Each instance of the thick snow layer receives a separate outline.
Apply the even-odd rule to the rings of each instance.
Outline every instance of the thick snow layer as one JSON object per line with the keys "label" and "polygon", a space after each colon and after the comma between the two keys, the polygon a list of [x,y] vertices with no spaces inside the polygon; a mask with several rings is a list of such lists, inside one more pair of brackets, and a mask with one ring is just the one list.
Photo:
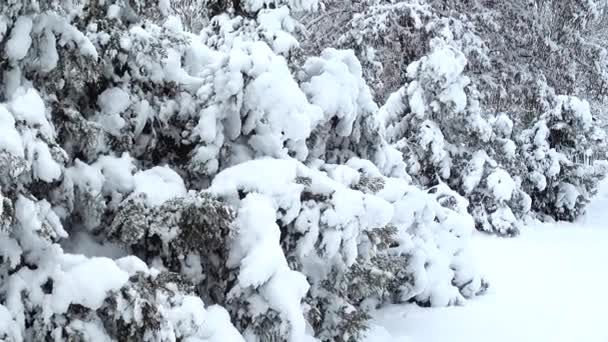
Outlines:
{"label": "thick snow layer", "polygon": [[175,198],[184,196],[187,191],[183,181],[177,173],[167,166],[157,166],[148,170],[137,172],[134,176],[134,193],[141,193],[145,194],[148,205],[153,206],[160,205],[166,201]]}
{"label": "thick snow layer", "polygon": [[10,38],[7,42],[5,48],[5,53],[10,60],[20,60],[25,57],[32,43],[32,40],[30,34],[32,30],[33,23],[31,18],[26,16],[20,16],[15,23],[14,27],[12,29]]}
{"label": "thick snow layer", "polygon": [[262,295],[269,305],[278,312],[285,316],[291,327],[290,336],[292,341],[301,341],[305,333],[305,321],[301,310],[300,303],[308,291],[309,286],[304,275],[289,268],[280,246],[280,230],[276,222],[275,210],[270,200],[263,195],[254,193],[248,195],[242,202],[238,212],[237,224],[240,228],[234,246],[231,250],[227,264],[232,267],[239,264],[240,270],[238,277],[239,285],[244,288],[249,287],[259,288]]}
{"label": "thick snow layer", "polygon": [[359,114],[366,111],[371,112],[376,111],[376,106],[373,102],[371,94],[362,77],[362,70],[359,62],[351,50],[339,50],[328,48],[323,51],[321,57],[309,59],[303,67],[306,74],[306,80],[301,86],[312,103],[320,107],[328,118],[336,117],[340,120],[335,128],[339,136],[347,136],[351,134],[353,123]]}
{"label": "thick snow layer", "polygon": [[107,89],[99,95],[97,103],[102,113],[95,118],[108,132],[118,135],[120,130],[124,127],[126,123],[123,117],[119,116],[130,107],[130,95],[124,90],[117,87]]}
{"label": "thick snow layer", "polygon": [[111,194],[114,190],[123,193],[127,193],[133,190],[134,185],[133,172],[135,169],[133,162],[133,158],[126,152],[119,157],[108,155],[99,157],[98,161],[93,165],[101,171],[105,179],[105,182],[103,186],[105,192]]}
{"label": "thick snow layer", "polygon": [[107,89],[99,95],[98,100],[98,104],[101,110],[106,114],[110,115],[119,114],[126,110],[130,105],[130,98],[129,94],[120,88],[115,87]]}
{"label": "thick snow layer", "polygon": [[511,199],[512,194],[516,188],[516,184],[509,174],[509,173],[502,169],[498,169],[490,174],[487,179],[488,187],[492,192],[495,198],[500,201],[502,200],[507,201]]}
{"label": "thick snow layer", "polygon": [[83,256],[75,256],[66,254],[63,261],[62,270],[57,272],[54,278],[53,296],[50,297],[50,304],[53,311],[57,313],[62,313],[66,312],[70,304],[79,304],[94,310],[98,309],[103,303],[109,291],[117,291],[128,281],[129,275],[125,272],[119,269],[111,259],[105,258],[94,258],[88,259]]}
{"label": "thick snow layer", "polygon": [[283,6],[274,10],[269,10],[261,11],[258,16],[259,28],[265,35],[268,40],[271,44],[273,51],[279,54],[285,55],[293,48],[299,46],[297,39],[287,32],[293,30],[295,24],[290,16],[289,7]]}
{"label": "thick snow layer", "polygon": [[482,178],[485,164],[488,159],[488,157],[485,151],[476,151],[473,155],[467,166],[466,175],[463,180],[463,188],[467,194],[471,193],[479,184]]}
{"label": "thick snow layer", "polygon": [[19,133],[15,127],[15,121],[11,113],[2,105],[0,105],[0,149],[19,157],[23,157],[25,152],[24,153],[23,143],[21,137]]}
{"label": "thick snow layer", "polygon": [[73,166],[67,169],[66,170],[66,174],[72,181],[76,186],[82,189],[90,189],[97,192],[100,192],[103,186],[105,180],[103,175],[101,171],[97,168],[91,166],[77,159],[76,159]]}
{"label": "thick snow layer", "polygon": [[33,164],[33,173],[36,178],[44,181],[50,183],[55,180],[58,180],[61,176],[61,167],[53,158],[49,149],[48,145],[41,141],[39,141],[31,145],[35,158]]}
{"label": "thick snow layer", "polygon": [[211,306],[205,309],[203,303],[200,298],[193,296],[187,296],[178,304],[169,310],[167,314],[171,323],[175,325],[177,337],[182,337],[184,341],[219,342],[244,342],[244,340],[231,323],[229,315],[224,308],[216,305]]}
{"label": "thick snow layer", "polygon": [[31,127],[38,127],[41,133],[50,138],[53,134],[53,130],[47,119],[45,106],[43,101],[37,91],[31,88],[27,89],[23,88],[18,88],[16,92],[13,94],[13,98],[10,103],[10,107],[16,120],[23,120]]}
{"label": "thick snow layer", "polygon": [[481,269],[485,271],[491,285],[488,294],[469,301],[463,307],[435,308],[423,308],[413,305],[398,305],[390,306],[374,313],[374,319],[366,341],[383,342],[409,341],[416,342],[486,342],[536,342],[540,341],[563,342],[608,342],[608,332],[605,328],[605,319],[608,315],[608,294],[606,287],[608,276],[605,265],[608,258],[608,251],[605,247],[608,236],[606,207],[608,207],[608,182],[604,182],[599,194],[592,202],[587,216],[578,223],[545,224],[526,228],[519,238],[505,239],[478,234],[473,238],[472,248]]}

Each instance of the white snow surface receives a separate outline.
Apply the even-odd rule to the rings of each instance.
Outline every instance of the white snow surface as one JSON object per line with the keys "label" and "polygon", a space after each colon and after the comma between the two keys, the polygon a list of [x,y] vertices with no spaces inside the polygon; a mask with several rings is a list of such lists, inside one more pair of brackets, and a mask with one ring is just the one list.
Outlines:
{"label": "white snow surface", "polygon": [[132,157],[127,153],[125,152],[119,157],[109,155],[101,156],[94,165],[94,166],[98,168],[105,178],[104,188],[104,192],[111,194],[114,190],[123,193],[127,193],[133,190],[134,186],[134,178],[132,174],[135,168]]}
{"label": "white snow surface", "polygon": [[12,30],[10,39],[6,42],[5,50],[6,56],[11,60],[21,60],[26,56],[32,42],[30,35],[32,29],[33,23],[31,18],[26,16],[19,16]]}
{"label": "white snow surface", "polygon": [[157,206],[171,199],[184,196],[187,192],[183,181],[179,175],[167,166],[157,166],[144,171],[140,171],[135,174],[133,179],[134,185],[134,193],[137,194],[141,193],[145,194],[148,205],[153,206]]}
{"label": "white snow surface", "polygon": [[53,296],[50,296],[50,305],[53,312],[59,313],[63,313],[67,311],[70,304],[79,304],[91,309],[95,310],[102,306],[108,292],[113,291],[117,291],[128,282],[129,275],[123,271],[110,259],[106,258],[94,258],[88,259],[83,256],[66,254],[63,257],[62,269],[57,271],[54,277],[54,283]]}
{"label": "white snow surface", "polygon": [[130,99],[129,94],[122,89],[117,87],[113,87],[105,90],[104,92],[100,94],[97,102],[102,111],[106,114],[110,115],[119,114],[125,111],[129,107],[130,103]]}
{"label": "white snow surface", "polygon": [[554,223],[538,224],[526,227],[520,237],[508,239],[488,236],[478,233],[472,239],[472,249],[478,265],[485,273],[491,284],[487,294],[468,301],[464,306],[441,308],[422,308],[415,305],[394,305],[383,308],[373,313],[373,320],[365,342],[487,342],[537,342],[541,341],[562,342],[608,342],[608,331],[605,327],[605,320],[608,315],[608,292],[606,286],[608,279],[608,250],[605,246],[608,241],[608,181],[604,181],[598,194],[591,203],[586,215],[578,223]]}

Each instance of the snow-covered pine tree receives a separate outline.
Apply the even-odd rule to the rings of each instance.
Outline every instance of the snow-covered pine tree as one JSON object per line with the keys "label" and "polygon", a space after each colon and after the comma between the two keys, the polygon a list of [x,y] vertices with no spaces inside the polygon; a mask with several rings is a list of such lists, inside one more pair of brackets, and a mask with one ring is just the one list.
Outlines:
{"label": "snow-covered pine tree", "polygon": [[589,102],[573,96],[556,96],[550,93],[547,99],[550,105],[547,111],[541,115],[532,127],[523,131],[521,137],[521,154],[528,173],[523,176],[524,181],[523,186],[532,198],[532,207],[537,213],[561,220],[571,221],[582,214],[586,205],[597,190],[598,183],[607,173],[601,161],[606,159],[606,151],[605,132],[591,114]]}
{"label": "snow-covered pine tree", "polygon": [[517,234],[519,222],[513,211],[517,212],[521,219],[529,209],[529,200],[521,190],[518,182],[512,178],[507,168],[515,159],[515,144],[510,138],[513,124],[506,115],[491,117],[482,113],[477,100],[477,91],[463,73],[467,61],[461,52],[437,39],[431,53],[408,66],[409,83],[392,95],[379,113],[385,124],[390,141],[402,151],[408,165],[408,173],[423,186],[428,187],[444,182],[467,197],[478,229],[505,235]]}

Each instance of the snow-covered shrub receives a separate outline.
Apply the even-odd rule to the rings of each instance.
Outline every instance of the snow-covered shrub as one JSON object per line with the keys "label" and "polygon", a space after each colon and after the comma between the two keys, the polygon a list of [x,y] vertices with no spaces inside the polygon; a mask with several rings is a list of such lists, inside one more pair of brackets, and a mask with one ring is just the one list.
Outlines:
{"label": "snow-covered shrub", "polygon": [[488,122],[492,127],[492,136],[483,150],[476,151],[467,163],[462,175],[460,188],[473,205],[472,214],[479,230],[510,236],[518,234],[522,221],[527,218],[531,208],[531,198],[522,188],[521,161],[517,153],[515,142],[511,139],[513,126],[511,119],[505,114],[500,114],[494,117],[489,117]]}
{"label": "snow-covered shrub", "polygon": [[533,209],[540,214],[563,220],[572,220],[581,215],[586,205],[597,190],[598,183],[605,175],[606,170],[595,166],[595,159],[606,159],[605,133],[591,115],[589,103],[576,97],[566,96],[557,96],[550,99],[553,107],[541,115],[532,128],[524,130],[521,139],[521,154],[529,172],[524,177],[524,187],[531,196]]}
{"label": "snow-covered shrub", "polygon": [[477,100],[477,92],[469,78],[463,75],[466,59],[462,53],[436,40],[433,52],[408,66],[409,83],[390,96],[387,102],[380,110],[380,117],[386,128],[389,141],[403,153],[410,176],[425,188],[444,182],[469,199],[469,210],[475,219],[477,229],[505,235],[517,234],[519,223],[517,219],[523,217],[529,209],[528,200],[520,188],[519,180],[510,174],[509,168],[516,158],[514,142],[510,139],[513,124],[505,114],[494,117],[482,113]]}
{"label": "snow-covered shrub", "polygon": [[[482,293],[486,283],[476,275],[466,250],[466,241],[473,228],[473,222],[466,210],[465,201],[459,195],[441,188],[428,195],[400,178],[385,178],[371,162],[353,158],[344,165],[324,164],[312,169],[294,160],[261,159],[244,163],[225,170],[216,176],[210,190],[238,208],[237,221],[240,228],[229,260],[232,265],[239,268],[238,283],[231,294],[246,298],[249,309],[241,318],[253,321],[253,329],[269,334],[276,330],[274,337],[285,328],[275,326],[287,322],[294,334],[299,331],[303,312],[315,335],[324,340],[356,340],[365,327],[368,309],[384,302],[415,301],[436,306],[463,303],[463,299]],[[274,289],[285,281],[290,281],[293,291],[285,292],[280,299]],[[268,325],[274,321],[275,329]]]}
{"label": "snow-covered shrub", "polygon": [[36,269],[26,266],[16,267],[4,283],[4,295],[7,303],[0,307],[9,311],[14,321],[4,321],[8,328],[0,332],[11,341],[55,339],[60,340],[105,340],[172,341],[191,338],[203,341],[245,341],[231,324],[227,311],[215,306],[205,308],[200,297],[188,294],[189,290],[179,275],[151,270],[140,260],[134,257],[127,257],[116,260],[101,257],[89,258],[79,255],[61,254],[59,247],[55,245],[37,257],[43,258]]}

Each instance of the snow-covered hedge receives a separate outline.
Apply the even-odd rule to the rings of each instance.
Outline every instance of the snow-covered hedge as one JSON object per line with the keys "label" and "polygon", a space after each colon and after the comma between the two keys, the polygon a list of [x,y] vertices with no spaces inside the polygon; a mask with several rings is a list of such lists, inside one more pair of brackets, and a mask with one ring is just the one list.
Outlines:
{"label": "snow-covered hedge", "polygon": [[186,26],[202,28],[199,34],[186,31],[178,15],[195,3],[160,1],[57,1],[0,4],[0,23],[2,83],[0,89],[0,223],[0,338],[7,340],[182,341],[359,340],[365,332],[369,310],[388,302],[412,302],[436,306],[460,304],[487,289],[474,266],[466,245],[475,224],[467,211],[467,201],[443,184],[424,191],[409,181],[401,153],[389,144],[361,66],[352,51],[328,49],[318,56],[302,56],[294,35],[299,25],[290,15],[290,10],[312,10],[316,2],[272,3],[245,0],[235,7],[209,3],[207,11],[217,15]]}
{"label": "snow-covered hedge", "polygon": [[[0,339],[11,341],[63,340],[126,341],[354,341],[363,339],[370,310],[387,303],[413,302],[426,306],[458,305],[484,292],[488,285],[475,269],[467,243],[475,227],[512,235],[530,209],[560,218],[577,216],[601,175],[600,168],[581,168],[597,152],[602,136],[591,118],[585,102],[572,97],[547,96],[547,111],[520,136],[508,114],[488,115],[481,110],[475,85],[465,75],[466,58],[449,37],[434,39],[431,48],[406,68],[408,82],[379,106],[365,80],[367,74],[353,51],[328,48],[308,56],[295,38],[306,30],[289,13],[318,9],[317,1],[268,1],[71,0],[0,2]],[[195,18],[184,25],[182,16],[197,6],[207,6]],[[413,6],[411,16],[427,8]],[[524,165],[536,171],[523,174]]]}
{"label": "snow-covered hedge", "polygon": [[[268,319],[272,312],[291,327],[293,334],[304,334],[305,321],[322,340],[342,340],[359,339],[369,309],[384,302],[414,301],[435,306],[464,303],[465,299],[484,292],[486,284],[477,274],[465,246],[474,224],[466,211],[466,201],[448,189],[439,187],[427,193],[401,179],[384,177],[371,162],[355,158],[342,165],[324,164],[311,168],[293,160],[260,159],[235,166],[217,174],[209,190],[237,208],[237,224],[240,229],[230,254],[228,266],[238,268],[238,282],[230,293],[258,309],[240,314],[256,323],[251,328],[275,340],[283,329],[279,326],[269,331],[269,326],[279,324]],[[301,299],[305,304],[302,312]]]}

